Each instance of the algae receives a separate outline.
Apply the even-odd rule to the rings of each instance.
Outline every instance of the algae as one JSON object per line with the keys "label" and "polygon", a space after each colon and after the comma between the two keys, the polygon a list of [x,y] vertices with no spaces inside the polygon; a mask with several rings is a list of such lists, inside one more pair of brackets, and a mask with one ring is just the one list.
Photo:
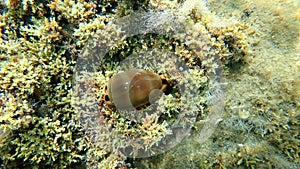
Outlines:
{"label": "algae", "polygon": [[[7,168],[299,168],[300,162],[299,154],[300,88],[300,46],[299,42],[300,28],[300,5],[298,1],[233,1],[219,0],[197,1],[190,0],[182,1],[116,1],[112,0],[98,1],[65,1],[7,0],[0,3],[0,132],[0,168]],[[175,74],[171,76],[163,68],[167,64],[162,64],[161,68],[157,68],[138,59],[134,62],[127,61],[121,68],[130,68],[143,65],[168,77],[175,86],[181,83],[193,84],[187,87],[187,95],[194,87],[202,91],[195,97],[187,96],[188,103],[180,104],[176,100],[176,87],[160,103],[164,114],[159,116],[151,115],[142,118],[139,124],[124,118],[101,102],[105,93],[105,85],[109,78],[120,69],[119,63],[130,56],[131,60],[140,55],[151,55],[156,52],[155,56],[170,53],[187,65],[190,79],[186,80]],[[95,98],[110,123],[122,135],[140,135],[144,139],[143,146],[149,149],[170,134],[169,126],[175,121],[189,115],[197,117],[191,121],[184,121],[178,124],[190,126],[179,132],[170,140],[177,141],[168,151],[157,153],[146,158],[138,158],[138,153],[130,155],[115,149],[120,145],[128,147],[127,143],[116,139],[110,129],[88,124],[85,120],[95,116],[90,109],[95,103]],[[93,50],[93,39],[97,39],[99,43],[110,47],[101,67],[81,67],[79,71],[88,70],[79,76],[76,75],[78,64],[88,51],[94,54],[98,52]],[[116,28],[120,19],[125,23],[129,23],[125,32],[142,30],[140,36],[131,36]],[[127,17],[131,18],[136,14],[137,21],[148,21],[142,24],[126,22]],[[95,97],[76,98],[79,92],[89,92]],[[185,110],[192,109],[184,116],[179,113],[180,105]],[[89,84],[84,89],[73,84],[77,80],[82,84]],[[74,105],[88,103],[92,104],[80,109]],[[156,34],[141,34],[151,31]],[[99,60],[89,60],[91,64]],[[91,91],[81,90],[91,87]],[[150,52],[146,49],[158,49]]]}

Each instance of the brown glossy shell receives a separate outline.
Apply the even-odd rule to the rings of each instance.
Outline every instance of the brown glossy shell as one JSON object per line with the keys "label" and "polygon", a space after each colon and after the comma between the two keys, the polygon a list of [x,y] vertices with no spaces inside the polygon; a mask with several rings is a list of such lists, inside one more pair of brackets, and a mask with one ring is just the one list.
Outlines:
{"label": "brown glossy shell", "polygon": [[157,92],[163,90],[163,84],[160,76],[156,74],[146,70],[140,69],[132,69],[117,74],[110,79],[107,86],[108,92],[108,96],[109,98],[117,109],[133,110],[144,105],[149,103],[151,100],[149,97],[151,94],[152,100],[157,98],[163,93]]}

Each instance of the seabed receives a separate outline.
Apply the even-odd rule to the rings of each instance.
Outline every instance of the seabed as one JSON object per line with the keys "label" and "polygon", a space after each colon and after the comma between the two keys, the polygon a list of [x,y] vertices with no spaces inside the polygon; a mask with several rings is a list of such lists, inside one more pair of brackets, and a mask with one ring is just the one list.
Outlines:
{"label": "seabed", "polygon": [[[98,1],[48,0],[43,1],[31,0],[1,0],[0,8],[0,168],[108,168],[167,169],[194,168],[300,168],[300,0],[281,1],[241,0],[209,0],[205,1],[187,0],[170,1],[166,0],[117,1],[113,0]],[[109,107],[105,100],[107,82],[117,72],[134,68],[144,68],[166,77],[170,85],[165,97],[157,102],[158,107],[153,108],[144,106],[138,112],[154,110],[158,112],[135,118],[127,118],[114,107]],[[126,138],[141,138],[142,142],[137,141],[127,142]],[[168,62],[180,65],[178,69],[173,69]],[[167,139],[171,145],[164,143]]]}

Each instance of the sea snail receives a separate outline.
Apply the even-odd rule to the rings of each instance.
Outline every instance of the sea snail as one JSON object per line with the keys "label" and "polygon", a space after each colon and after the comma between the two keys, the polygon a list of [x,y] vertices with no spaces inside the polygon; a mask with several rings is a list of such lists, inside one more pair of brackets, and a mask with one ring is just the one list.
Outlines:
{"label": "sea snail", "polygon": [[107,91],[108,97],[105,98],[105,102],[109,105],[114,105],[117,109],[126,110],[134,110],[155,101],[160,97],[167,86],[167,80],[159,75],[149,71],[141,69],[131,69],[126,71],[119,73],[113,76],[108,82],[107,87]]}

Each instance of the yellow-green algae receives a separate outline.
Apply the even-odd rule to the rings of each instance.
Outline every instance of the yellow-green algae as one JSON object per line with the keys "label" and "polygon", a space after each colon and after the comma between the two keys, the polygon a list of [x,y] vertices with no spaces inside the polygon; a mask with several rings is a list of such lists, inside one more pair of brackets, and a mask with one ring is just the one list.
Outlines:
{"label": "yellow-green algae", "polygon": [[[1,4],[0,74],[0,143],[1,167],[8,168],[75,168],[75,166],[92,167],[95,162],[99,168],[112,168],[130,163],[133,168],[264,168],[299,168],[299,111],[300,94],[299,31],[299,1],[236,1],[211,0],[206,3],[197,3],[195,8],[187,3],[195,4],[196,1],[101,1],[97,3],[92,1],[27,1],[8,0]],[[77,56],[87,41],[97,30],[102,29],[117,18],[142,9],[166,11],[182,9],[190,23],[198,25],[199,32],[206,32],[211,35],[211,46],[215,47],[215,53],[226,67],[226,103],[222,118],[211,138],[201,145],[197,141],[197,134],[201,129],[209,111],[209,107],[199,114],[199,119],[195,124],[192,136],[167,153],[145,159],[128,159],[104,150],[101,142],[94,144],[86,137],[77,117],[77,113],[71,105],[72,87],[72,76]],[[131,46],[125,46],[125,50],[140,45],[133,40]],[[107,40],[114,36],[107,33]],[[187,56],[184,51],[182,56]]]}

